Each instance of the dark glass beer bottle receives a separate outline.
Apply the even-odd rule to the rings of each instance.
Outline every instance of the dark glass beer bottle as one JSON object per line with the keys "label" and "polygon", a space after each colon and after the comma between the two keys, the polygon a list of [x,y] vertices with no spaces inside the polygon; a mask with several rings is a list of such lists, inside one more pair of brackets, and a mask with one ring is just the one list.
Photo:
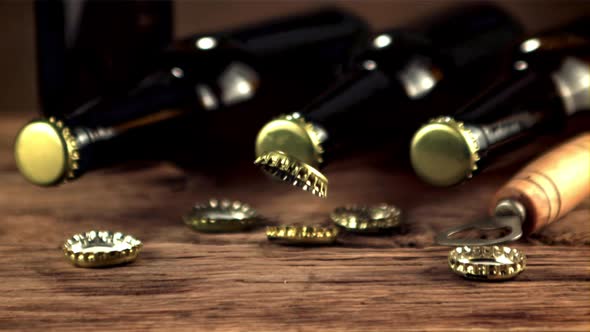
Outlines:
{"label": "dark glass beer bottle", "polygon": [[354,146],[371,147],[402,137],[403,133],[418,125],[432,116],[443,112],[490,83],[495,70],[500,67],[502,55],[521,38],[521,27],[507,14],[494,6],[476,5],[457,9],[406,28],[394,29],[375,35],[346,76],[329,90],[298,112],[282,116],[267,123],[259,132],[256,142],[256,164],[276,177],[322,197],[326,195],[328,179],[318,170],[341,153],[350,151]]}
{"label": "dark glass beer bottle", "polygon": [[[182,131],[199,131],[200,119],[196,115],[234,109],[246,110],[251,114],[272,112],[273,108],[253,109],[257,100],[280,100],[283,104],[306,98],[323,88],[337,75],[338,66],[350,61],[351,53],[368,37],[368,29],[365,23],[356,16],[339,10],[325,9],[316,12],[264,22],[256,25],[219,33],[203,34],[175,42],[164,52],[159,68],[125,94],[99,98],[91,101],[61,119],[51,118],[34,120],[19,132],[15,145],[15,155],[19,170],[30,182],[40,185],[53,185],[77,178],[84,172],[129,159],[141,153],[153,156],[159,151],[174,149],[181,139]],[[231,129],[231,120],[227,125]]]}
{"label": "dark glass beer bottle", "polygon": [[555,132],[564,127],[567,118],[580,111],[590,109],[590,38],[590,25],[587,20],[580,20],[564,28],[546,33],[524,40],[520,45],[512,60],[510,74],[485,92],[462,107],[452,116],[444,116],[433,119],[416,132],[413,138],[410,151],[412,166],[420,178],[433,185],[446,186],[460,183],[469,178],[497,158],[517,149],[520,143],[537,134]]}

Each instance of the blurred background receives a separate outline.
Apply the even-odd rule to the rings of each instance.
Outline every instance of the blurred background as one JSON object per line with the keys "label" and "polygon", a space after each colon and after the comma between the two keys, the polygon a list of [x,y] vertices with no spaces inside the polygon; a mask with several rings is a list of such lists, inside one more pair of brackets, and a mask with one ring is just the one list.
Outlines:
{"label": "blurred background", "polygon": [[[172,25],[171,35],[176,38],[199,32],[222,29],[252,22],[274,16],[296,13],[329,4],[335,4],[352,11],[364,18],[376,29],[397,25],[402,25],[412,20],[460,3],[461,1],[440,0],[398,1],[312,1],[308,0],[292,1],[214,1],[198,0],[186,1],[178,0],[170,2]],[[29,0],[1,0],[0,5],[0,41],[0,72],[4,75],[0,82],[0,112],[36,112],[39,108],[39,99],[37,91],[36,31],[35,26],[34,3]],[[578,0],[505,0],[506,1],[491,1],[500,5],[521,21],[531,33],[563,23],[577,16],[590,13],[590,1]],[[103,22],[106,28],[113,22]]]}

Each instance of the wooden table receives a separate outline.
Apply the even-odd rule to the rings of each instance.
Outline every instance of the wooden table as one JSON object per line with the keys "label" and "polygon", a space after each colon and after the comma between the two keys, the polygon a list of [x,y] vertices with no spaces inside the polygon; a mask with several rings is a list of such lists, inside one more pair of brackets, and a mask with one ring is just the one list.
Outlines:
{"label": "wooden table", "polygon": [[[411,175],[406,164],[391,156],[350,159],[326,168],[331,184],[328,200],[321,200],[287,186],[269,181],[248,162],[234,170],[220,169],[213,175],[197,170],[188,172],[165,162],[132,170],[112,169],[89,174],[75,182],[56,188],[39,188],[29,184],[18,174],[12,157],[12,142],[17,128],[26,122],[28,115],[2,115],[0,123],[0,329],[109,330],[238,330],[247,331],[390,330],[515,330],[590,331],[590,200],[586,200],[565,218],[532,237],[514,245],[528,254],[528,269],[512,282],[490,283],[467,281],[449,272],[446,261],[447,248],[433,246],[433,234],[446,227],[459,224],[484,214],[492,194],[529,157],[557,139],[542,137],[520,154],[521,160],[486,172],[467,184],[449,189],[435,189],[422,184]],[[405,226],[399,233],[383,237],[345,236],[339,246],[310,248],[277,246],[267,241],[262,229],[243,234],[213,235],[195,233],[184,226],[179,218],[194,203],[211,197],[226,197],[250,203],[273,222],[325,222],[331,209],[346,203],[392,202],[406,211]],[[144,242],[144,250],[135,263],[117,268],[85,269],[72,267],[64,258],[59,247],[67,236],[92,229],[110,229],[131,233]]]}

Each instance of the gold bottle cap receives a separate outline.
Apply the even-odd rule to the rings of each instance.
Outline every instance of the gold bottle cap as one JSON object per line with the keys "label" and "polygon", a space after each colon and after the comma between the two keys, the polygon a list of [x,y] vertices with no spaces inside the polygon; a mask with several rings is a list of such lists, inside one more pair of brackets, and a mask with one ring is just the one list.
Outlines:
{"label": "gold bottle cap", "polygon": [[331,214],[330,216],[334,223],[344,228],[348,231],[355,232],[378,232],[394,228],[400,225],[401,217],[401,210],[395,206],[387,204],[381,204],[373,206],[349,206],[336,208]]}
{"label": "gold bottle cap", "polygon": [[36,120],[26,125],[18,134],[16,139],[14,152],[17,165],[20,172],[27,180],[34,184],[44,186],[56,185],[68,179],[74,178],[78,165],[79,154],[75,140],[71,134],[70,129],[64,126],[62,122],[52,117],[46,120]]}
{"label": "gold bottle cap", "polygon": [[194,205],[192,211],[183,217],[184,223],[196,231],[205,232],[235,232],[250,229],[259,225],[261,220],[256,211],[248,205],[237,201],[211,199],[206,203]]}
{"label": "gold bottle cap", "polygon": [[93,231],[95,230],[84,233],[76,234],[66,241],[63,246],[64,255],[76,266],[89,268],[96,267],[101,267],[117,265],[131,262],[136,259],[142,247],[142,243],[133,237],[119,232],[101,231]]}
{"label": "gold bottle cap", "polygon": [[504,246],[464,246],[455,248],[449,252],[448,261],[449,266],[453,272],[466,278],[480,280],[505,280],[514,278],[524,270],[526,266],[526,255],[517,249]]}
{"label": "gold bottle cap", "polygon": [[276,243],[288,245],[323,245],[332,244],[336,242],[339,231],[336,227],[315,226],[297,225],[283,225],[279,226],[267,226],[266,233],[268,240]]}
{"label": "gold bottle cap", "polygon": [[313,167],[318,168],[322,162],[322,158],[323,150],[321,146],[320,137],[313,125],[309,123],[298,113],[286,115],[282,115],[267,123],[259,132],[256,139],[255,148],[256,156],[259,157],[267,153],[274,151],[282,151],[291,156]]}
{"label": "gold bottle cap", "polygon": [[410,151],[411,163],[417,175],[430,184],[440,186],[448,186],[459,183],[472,176],[472,172],[477,169],[478,155],[479,146],[476,139],[470,130],[464,127],[463,123],[456,121],[449,117],[441,117],[432,120],[417,131],[412,139]]}
{"label": "gold bottle cap", "polygon": [[266,172],[276,178],[300,188],[322,198],[327,197],[328,181],[326,177],[320,172],[311,166],[281,151],[271,151],[257,158],[254,163]]}

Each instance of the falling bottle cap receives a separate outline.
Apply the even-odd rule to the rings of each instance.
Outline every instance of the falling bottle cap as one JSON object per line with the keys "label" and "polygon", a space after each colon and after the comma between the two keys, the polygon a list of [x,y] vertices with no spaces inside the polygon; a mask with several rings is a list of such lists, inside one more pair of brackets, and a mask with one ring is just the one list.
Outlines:
{"label": "falling bottle cap", "polygon": [[70,129],[54,118],[36,120],[28,124],[18,133],[15,144],[14,150],[17,166],[21,174],[29,181],[34,184],[44,186],[55,185],[69,179],[75,178],[78,165],[79,154],[75,139],[72,135]]}
{"label": "falling bottle cap", "polygon": [[328,183],[328,179],[320,172],[311,166],[281,151],[272,151],[257,158],[254,163],[267,173],[276,178],[300,188],[305,191],[309,192],[321,198],[327,197]]}
{"label": "falling bottle cap", "polygon": [[470,130],[460,122],[448,117],[441,117],[432,120],[417,131],[412,140],[410,150],[411,163],[417,175],[425,181],[433,185],[442,186],[448,186],[456,184],[468,179],[477,168],[479,146],[475,137]]}

